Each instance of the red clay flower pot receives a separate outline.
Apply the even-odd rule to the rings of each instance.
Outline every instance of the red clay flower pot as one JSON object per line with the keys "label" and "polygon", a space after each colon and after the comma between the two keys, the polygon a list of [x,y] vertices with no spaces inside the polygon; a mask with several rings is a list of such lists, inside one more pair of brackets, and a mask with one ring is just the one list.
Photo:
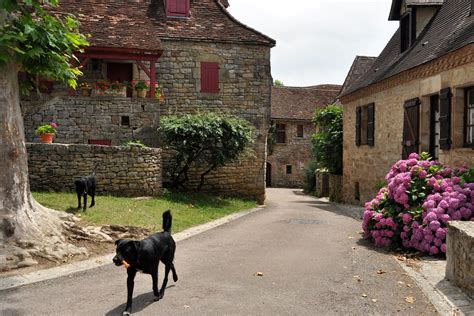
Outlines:
{"label": "red clay flower pot", "polygon": [[50,133],[46,133],[48,134],[44,134],[40,135],[41,141],[44,143],[51,144],[53,141],[54,134]]}

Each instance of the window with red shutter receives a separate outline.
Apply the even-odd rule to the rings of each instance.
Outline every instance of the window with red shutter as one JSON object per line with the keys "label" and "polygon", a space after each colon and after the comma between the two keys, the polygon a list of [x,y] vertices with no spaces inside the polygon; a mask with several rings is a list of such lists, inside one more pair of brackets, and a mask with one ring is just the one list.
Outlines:
{"label": "window with red shutter", "polygon": [[219,64],[214,62],[201,62],[201,92],[210,93],[217,93],[220,91],[219,86]]}
{"label": "window with red shutter", "polygon": [[179,17],[185,17],[189,16],[189,8],[190,10],[189,0],[166,0],[166,5],[167,3],[166,10],[167,16],[170,17],[176,16]]}

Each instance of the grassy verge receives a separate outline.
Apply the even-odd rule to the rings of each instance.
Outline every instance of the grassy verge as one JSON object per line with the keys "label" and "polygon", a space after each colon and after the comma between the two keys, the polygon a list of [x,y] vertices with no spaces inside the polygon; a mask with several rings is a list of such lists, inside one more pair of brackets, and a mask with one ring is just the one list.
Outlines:
{"label": "grassy verge", "polygon": [[33,196],[41,204],[49,208],[78,215],[86,222],[95,225],[101,225],[112,224],[145,227],[154,231],[161,230],[162,220],[162,212],[169,209],[173,215],[173,232],[178,232],[187,228],[214,220],[236,212],[255,207],[256,203],[252,201],[230,198],[224,198],[200,194],[166,193],[163,197],[147,200],[142,200],[122,197],[104,196],[96,196],[96,205],[92,208],[87,208],[87,212],[77,211],[77,199],[75,194],[69,193],[55,193],[33,192]]}

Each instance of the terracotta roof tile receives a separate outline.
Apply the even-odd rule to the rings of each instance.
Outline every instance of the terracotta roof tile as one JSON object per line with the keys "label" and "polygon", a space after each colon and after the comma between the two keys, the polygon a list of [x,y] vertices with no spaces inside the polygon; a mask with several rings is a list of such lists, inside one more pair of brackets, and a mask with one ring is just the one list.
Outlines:
{"label": "terracotta roof tile", "polygon": [[167,17],[165,12],[164,1],[154,0],[61,0],[59,10],[63,12],[80,14],[81,28],[84,33],[90,33],[92,36],[90,40],[92,46],[105,47],[117,47],[151,49],[161,49],[160,40],[167,39],[177,39],[211,41],[252,44],[275,46],[275,41],[259,32],[241,23],[231,16],[219,0],[191,0],[190,7],[190,17],[186,18],[180,17]]}
{"label": "terracotta roof tile", "polygon": [[305,120],[311,120],[314,115],[315,109],[324,107],[334,102],[341,88],[341,85],[317,85],[319,86],[303,87],[273,87],[272,90],[271,115],[272,119]]}

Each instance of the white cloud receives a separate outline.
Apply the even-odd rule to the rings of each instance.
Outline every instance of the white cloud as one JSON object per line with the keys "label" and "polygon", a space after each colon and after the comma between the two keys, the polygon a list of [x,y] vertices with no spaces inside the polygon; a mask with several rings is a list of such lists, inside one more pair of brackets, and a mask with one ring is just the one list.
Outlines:
{"label": "white cloud", "polygon": [[397,28],[397,23],[388,21],[391,0],[295,0],[291,1],[283,0],[229,0],[230,4],[229,12],[240,21],[277,40],[277,46],[272,49],[272,74],[274,79],[278,79],[291,86],[305,86],[326,83],[335,83],[342,84],[353,60],[358,55],[377,56],[384,47]]}

